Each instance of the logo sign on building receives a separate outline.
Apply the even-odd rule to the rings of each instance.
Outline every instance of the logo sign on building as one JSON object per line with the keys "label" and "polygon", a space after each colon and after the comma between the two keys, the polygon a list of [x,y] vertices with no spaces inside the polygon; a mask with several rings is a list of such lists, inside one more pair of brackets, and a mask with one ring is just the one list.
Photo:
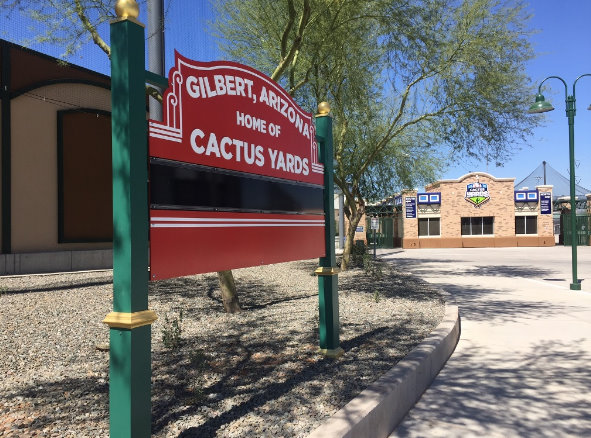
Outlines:
{"label": "logo sign on building", "polygon": [[465,199],[476,207],[479,207],[485,203],[490,200],[490,195],[488,189],[488,184],[478,182],[467,184],[465,196]]}
{"label": "logo sign on building", "polygon": [[416,218],[416,197],[405,197],[405,217],[408,218]]}
{"label": "logo sign on building", "polygon": [[540,195],[540,213],[544,215],[548,215],[552,214],[552,199],[551,192],[542,192],[538,195]]}
{"label": "logo sign on building", "polygon": [[323,165],[319,163],[313,116],[302,110],[282,88],[265,75],[249,67],[231,62],[196,62],[175,53],[175,66],[169,73],[169,87],[163,97],[163,122],[149,121],[151,279],[158,279],[324,256]]}

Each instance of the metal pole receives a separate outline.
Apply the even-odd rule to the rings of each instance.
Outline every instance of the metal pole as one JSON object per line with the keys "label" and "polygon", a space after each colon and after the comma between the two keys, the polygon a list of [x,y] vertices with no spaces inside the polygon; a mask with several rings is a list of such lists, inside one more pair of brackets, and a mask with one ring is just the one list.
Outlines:
{"label": "metal pole", "polygon": [[543,161],[543,184],[545,185],[547,184],[546,175],[546,161]]}
{"label": "metal pole", "polygon": [[570,290],[581,290],[581,285],[578,281],[577,274],[577,252],[578,236],[576,224],[576,195],[574,143],[574,117],[576,113],[574,96],[567,96],[566,103],[566,113],[568,118],[569,132],[569,151],[570,173],[570,190],[571,220],[571,240],[572,262],[572,282],[570,285]]}
{"label": "metal pole", "polygon": [[376,238],[376,231],[377,230],[373,229],[373,258],[375,261],[376,257],[376,249],[377,245]]}
{"label": "metal pole", "polygon": [[332,119],[329,114],[330,109],[327,103],[323,102],[318,105],[318,113],[316,117],[316,138],[319,144],[320,154],[320,160],[324,166],[324,194],[323,198],[325,218],[325,256],[320,258],[319,265],[315,272],[318,276],[319,294],[319,338],[320,352],[328,357],[335,358],[341,356],[345,351],[340,347],[339,334],[340,329],[339,316],[338,289],[338,274],[339,270],[336,266],[334,231],[334,191],[333,140]]}
{"label": "metal pole", "polygon": [[[573,91],[571,96],[568,95],[568,86],[563,78],[556,76],[549,76],[542,81],[538,87],[538,92],[535,103],[529,109],[529,113],[541,113],[553,110],[552,105],[545,101],[544,96],[541,94],[542,86],[548,79],[557,79],[561,81],[565,87],[566,109],[566,115],[568,119],[569,129],[569,151],[570,173],[570,192],[571,245],[572,255],[571,259],[572,265],[572,282],[570,285],[570,290],[581,290],[581,285],[578,280],[577,275],[577,249],[578,239],[576,209],[576,189],[575,168],[574,145],[574,118],[576,114],[575,95],[575,91],[577,82],[581,77],[591,76],[591,73],[587,73],[578,77],[573,84]],[[544,177],[545,175],[545,161],[544,163]]]}
{"label": "metal pole", "polygon": [[[165,49],[164,26],[164,0],[148,0],[147,4],[148,10],[148,28],[149,32],[148,41],[148,70],[163,77],[164,76],[165,64]],[[149,101],[149,106],[150,118],[154,120],[162,121],[162,104],[150,96]],[[155,87],[162,93],[163,89]]]}

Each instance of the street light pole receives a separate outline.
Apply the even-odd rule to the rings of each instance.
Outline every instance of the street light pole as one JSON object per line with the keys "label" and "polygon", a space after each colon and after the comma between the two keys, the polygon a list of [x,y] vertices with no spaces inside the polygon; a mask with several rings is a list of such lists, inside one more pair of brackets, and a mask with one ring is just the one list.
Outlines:
{"label": "street light pole", "polygon": [[[529,109],[529,113],[541,113],[553,110],[554,108],[550,103],[545,101],[544,97],[541,93],[541,88],[545,81],[549,79],[558,79],[564,84],[565,90],[566,114],[568,119],[569,131],[569,151],[570,173],[570,201],[571,209],[570,216],[571,222],[572,280],[570,287],[571,290],[581,290],[581,285],[577,277],[577,243],[578,238],[576,226],[576,193],[575,170],[574,139],[574,118],[576,114],[576,101],[575,94],[576,84],[579,79],[586,76],[591,76],[591,74],[583,74],[574,81],[572,95],[568,96],[568,87],[566,82],[561,78],[557,76],[550,76],[544,79],[540,84],[538,88],[538,93],[536,97],[535,102]],[[591,109],[591,104],[588,109]]]}

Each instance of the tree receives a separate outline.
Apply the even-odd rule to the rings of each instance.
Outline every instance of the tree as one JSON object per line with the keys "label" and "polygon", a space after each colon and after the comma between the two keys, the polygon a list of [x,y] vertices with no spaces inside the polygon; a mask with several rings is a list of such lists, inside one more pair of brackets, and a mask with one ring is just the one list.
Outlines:
{"label": "tree", "polygon": [[[62,56],[66,59],[72,55],[90,40],[97,46],[110,58],[110,47],[101,36],[98,29],[102,24],[115,18],[114,9],[115,0],[2,0],[2,6],[5,13],[11,13],[16,10],[25,11],[34,20],[45,26],[44,32],[39,34],[35,39],[39,42],[63,46],[65,50]],[[217,273],[221,292],[224,309],[229,313],[235,313],[241,310],[232,271],[222,271]],[[154,87],[146,86],[146,93],[161,101],[162,97]],[[139,5],[145,4],[146,0],[139,0]]]}
{"label": "tree", "polygon": [[[292,57],[289,66],[275,78],[304,104],[326,99],[334,102],[335,126],[335,182],[344,193],[349,224],[342,265],[346,269],[356,227],[365,211],[366,201],[376,199],[378,194],[414,183],[435,174],[443,148],[450,148],[456,156],[493,156],[500,165],[540,120],[526,116],[525,103],[533,88],[524,73],[525,63],[533,57],[527,26],[528,18],[520,1],[488,0],[380,0],[369,2],[355,1],[287,0],[283,2],[267,2],[263,0],[229,0],[223,3],[217,29],[227,42],[226,50],[234,59],[274,72],[296,45],[296,56]],[[303,31],[297,34],[290,25],[294,10],[299,11],[299,17],[310,16]],[[414,164],[403,156],[427,158],[420,161],[420,172],[414,172]]]}

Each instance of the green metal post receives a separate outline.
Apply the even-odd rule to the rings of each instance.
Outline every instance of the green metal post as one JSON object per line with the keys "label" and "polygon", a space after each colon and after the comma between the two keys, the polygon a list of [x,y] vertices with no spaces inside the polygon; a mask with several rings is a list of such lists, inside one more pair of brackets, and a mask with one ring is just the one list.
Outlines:
{"label": "green metal post", "polygon": [[338,274],[339,270],[336,266],[334,209],[333,144],[332,119],[329,115],[328,104],[322,102],[319,106],[320,114],[316,116],[316,138],[319,144],[320,160],[324,165],[324,191],[323,200],[325,216],[325,256],[319,259],[319,267],[316,271],[319,283],[319,339],[320,351],[326,356],[335,358],[341,356],[345,351],[340,347],[339,336],[340,327],[339,318],[338,287]]}
{"label": "green metal post", "polygon": [[144,26],[137,21],[137,4],[136,10],[122,16],[118,10],[119,19],[111,23],[112,166],[113,172],[113,311],[103,321],[110,326],[110,436],[126,438],[134,437],[149,437],[151,433],[151,410],[150,389],[151,367],[151,324],[156,318],[155,313],[148,310],[148,235],[147,146],[145,92]]}
{"label": "green metal post", "polygon": [[572,254],[571,258],[572,266],[572,282],[570,285],[570,290],[581,290],[581,285],[578,281],[577,274],[577,249],[578,239],[576,221],[576,209],[575,166],[574,143],[574,118],[576,114],[575,101],[574,96],[567,96],[566,103],[566,114],[568,119],[569,131],[569,151],[570,173],[570,180],[571,230],[571,248]]}
{"label": "green metal post", "polygon": [[548,76],[539,85],[535,103],[529,109],[529,113],[541,113],[554,110],[554,108],[550,103],[545,101],[544,97],[541,93],[543,84],[549,79],[557,79],[561,81],[565,87],[566,109],[566,115],[568,119],[569,131],[569,152],[570,174],[570,202],[571,210],[570,214],[571,222],[571,246],[572,254],[571,258],[572,268],[572,282],[570,285],[570,290],[581,290],[581,285],[578,280],[577,275],[577,249],[578,239],[576,209],[576,190],[575,167],[574,142],[574,118],[576,114],[576,84],[580,78],[591,76],[591,73],[587,73],[580,76],[574,81],[572,95],[568,96],[568,86],[563,78],[556,76]]}

